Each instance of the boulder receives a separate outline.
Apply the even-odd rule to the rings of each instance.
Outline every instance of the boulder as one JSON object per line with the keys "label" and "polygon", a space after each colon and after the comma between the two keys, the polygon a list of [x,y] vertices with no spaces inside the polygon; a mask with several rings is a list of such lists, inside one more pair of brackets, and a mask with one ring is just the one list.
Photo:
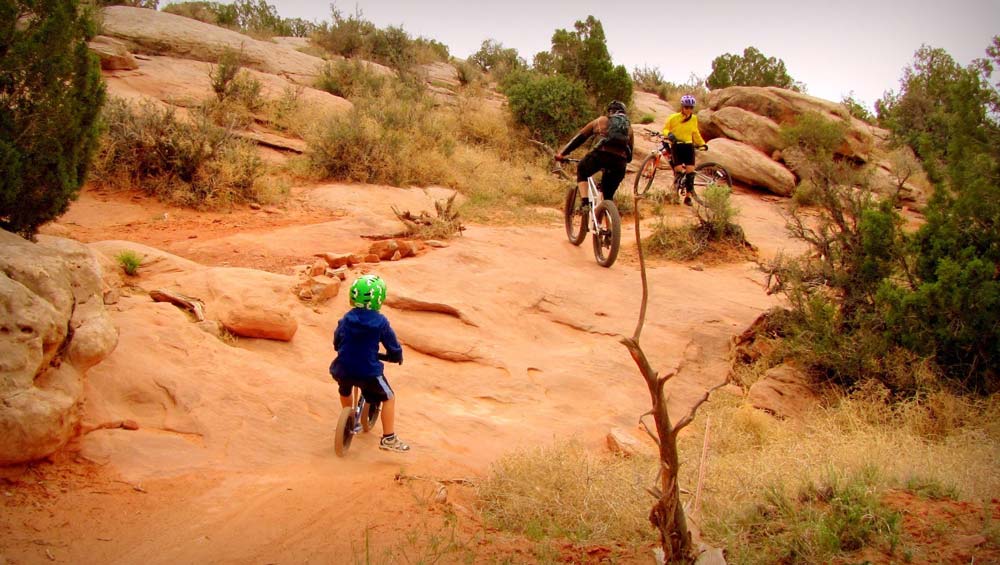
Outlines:
{"label": "boulder", "polygon": [[165,55],[214,63],[228,50],[239,52],[244,66],[271,74],[288,76],[298,84],[311,85],[318,76],[324,62],[321,58],[306,54],[288,46],[266,41],[260,41],[240,33],[196,20],[160,11],[124,6],[109,6],[102,10],[102,33],[122,41],[134,52],[155,55]]}
{"label": "boulder", "polygon": [[750,387],[748,398],[752,406],[772,413],[780,417],[793,418],[802,416],[819,404],[821,398],[812,387],[806,374],[797,367],[787,364],[782,364],[767,371],[764,376]]}
{"label": "boulder", "polygon": [[75,241],[39,235],[39,243],[34,243],[0,230],[0,465],[23,463],[51,455],[70,440],[79,425],[85,372],[108,356],[117,344],[118,332],[105,310],[99,264],[87,247]]}
{"label": "boulder", "polygon": [[763,188],[775,194],[788,197],[793,193],[796,183],[794,175],[786,168],[773,160],[765,153],[744,143],[724,138],[717,138],[708,142],[710,150],[706,152],[698,152],[698,162],[715,162],[726,168],[734,179],[752,186]]}
{"label": "boulder", "polygon": [[393,239],[374,241],[369,248],[369,254],[377,256],[381,260],[389,260],[396,253],[399,248],[399,244]]}
{"label": "boulder", "polygon": [[[839,154],[866,162],[870,160],[875,145],[877,129],[862,121],[852,117],[846,107],[841,104],[825,100],[805,94],[775,87],[760,87],[738,86],[711,91],[706,98],[706,103],[709,110],[717,111],[729,107],[736,107],[770,120],[781,126],[794,124],[800,115],[807,113],[815,113],[829,120],[844,123],[847,129],[843,143],[836,150]],[[716,116],[712,115],[712,121],[716,121]]]}
{"label": "boulder", "polygon": [[[724,137],[747,144],[769,155],[782,146],[778,124],[769,118],[753,113],[738,107],[725,107],[711,113],[711,129],[721,134],[713,137]],[[699,124],[702,116],[699,112]]]}
{"label": "boulder", "polygon": [[294,296],[291,290],[294,286],[291,277],[251,269],[218,267],[199,269],[182,274],[175,279],[171,289],[192,297],[196,297],[204,302],[206,314],[210,319],[216,319],[228,330],[237,336],[289,341],[293,338],[298,328],[298,323],[293,314]]}
{"label": "boulder", "polygon": [[644,446],[634,435],[621,428],[615,427],[610,430],[606,437],[607,445],[609,450],[614,453],[627,457],[633,456],[644,451]]}

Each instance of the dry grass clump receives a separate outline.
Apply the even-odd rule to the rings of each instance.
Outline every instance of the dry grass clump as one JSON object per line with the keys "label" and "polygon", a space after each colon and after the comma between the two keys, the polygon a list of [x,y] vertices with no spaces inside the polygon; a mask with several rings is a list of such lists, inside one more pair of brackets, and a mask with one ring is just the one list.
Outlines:
{"label": "dry grass clump", "polygon": [[[891,488],[906,488],[936,496],[949,495],[971,500],[994,498],[1000,490],[1000,476],[995,471],[996,460],[1000,460],[1000,397],[974,401],[941,392],[906,401],[890,403],[885,389],[869,386],[799,422],[778,420],[745,404],[744,399],[730,395],[718,395],[702,410],[681,441],[682,461],[697,461],[702,445],[706,417],[711,417],[711,454],[708,462],[699,522],[708,539],[738,553],[734,563],[768,563],[780,561],[780,555],[833,555],[827,550],[849,551],[848,544],[836,550],[836,544],[816,541],[818,534],[801,523],[810,511],[797,502],[814,485],[849,485],[844,488],[865,490],[864,500],[850,505],[855,511]],[[761,511],[769,521],[776,521],[788,532],[802,531],[801,537],[778,536],[759,528]],[[681,484],[689,488],[697,481],[695,465],[681,467]],[[880,530],[870,543],[877,545],[892,542],[892,532]],[[783,500],[796,506],[789,512],[779,511]],[[828,557],[804,558],[806,562],[823,562]]]}
{"label": "dry grass clump", "polygon": [[307,138],[309,142],[308,159],[312,169],[319,177],[396,186],[419,186],[438,185],[455,189],[467,197],[459,210],[464,218],[482,222],[508,222],[538,221],[531,208],[537,206],[557,207],[562,200],[562,185],[545,168],[550,163],[524,142],[526,136],[510,123],[503,112],[475,99],[460,97],[454,106],[440,106],[431,98],[403,83],[386,81],[379,89],[352,100],[354,107],[350,112],[329,118]]}
{"label": "dry grass clump", "polygon": [[566,538],[579,543],[619,543],[639,544],[651,541],[656,537],[646,518],[650,504],[650,496],[644,489],[652,482],[656,467],[653,457],[622,458],[607,454],[599,455],[587,452],[580,444],[570,443],[539,448],[528,452],[510,454],[493,464],[489,474],[477,489],[483,515],[489,523],[500,529],[521,533],[536,541],[548,538]]}
{"label": "dry grass clump", "polygon": [[92,178],[98,184],[115,188],[138,188],[163,200],[183,205],[208,208],[224,206],[236,202],[268,202],[275,196],[260,181],[264,165],[257,155],[255,145],[234,136],[230,130],[214,125],[205,113],[194,111],[184,120],[171,108],[162,108],[153,103],[144,103],[136,106],[119,99],[112,99],[101,112],[107,131],[102,139],[101,148],[94,164],[95,172]]}

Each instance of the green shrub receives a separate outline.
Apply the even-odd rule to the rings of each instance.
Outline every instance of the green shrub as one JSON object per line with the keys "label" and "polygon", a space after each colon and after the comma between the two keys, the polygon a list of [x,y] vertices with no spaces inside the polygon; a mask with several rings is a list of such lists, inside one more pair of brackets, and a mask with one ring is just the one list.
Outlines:
{"label": "green shrub", "polygon": [[438,184],[453,187],[456,182],[448,161],[456,143],[454,131],[444,117],[443,110],[435,108],[433,101],[403,84],[389,82],[379,91],[366,98],[357,99],[349,112],[331,117],[321,125],[319,130],[310,136],[307,156],[312,167],[323,177],[397,186]]}
{"label": "green shrub", "polygon": [[483,81],[483,73],[472,63],[465,61],[460,61],[455,65],[457,72],[459,81],[462,86],[469,86]]}
{"label": "green shrub", "polygon": [[613,100],[620,100],[627,105],[631,105],[633,94],[633,82],[624,66],[619,65],[615,66],[608,51],[603,27],[600,21],[591,15],[585,20],[575,22],[573,31],[562,29],[556,30],[552,37],[550,51],[537,54],[534,60],[534,70],[543,74],[558,74],[582,84],[590,101],[592,110],[603,113],[608,103]]}
{"label": "green shrub", "polygon": [[645,113],[639,118],[638,122],[641,124],[649,124],[655,122],[655,115],[650,113]]}
{"label": "green shrub", "polygon": [[651,67],[645,66],[641,68],[636,67],[633,71],[631,75],[634,85],[644,91],[655,92],[666,83],[665,82],[658,67]]}
{"label": "green shrub", "polygon": [[850,93],[842,98],[841,102],[847,109],[851,116],[872,125],[876,125],[876,118],[863,103],[855,99],[853,91],[850,92]]}
{"label": "green shrub", "polygon": [[96,163],[99,184],[137,187],[164,200],[197,207],[214,207],[234,202],[267,201],[267,191],[257,185],[263,167],[253,144],[234,137],[228,130],[215,126],[204,113],[194,112],[189,122],[178,120],[173,109],[162,109],[151,102],[135,107],[115,98],[105,105],[102,116],[106,129]]}
{"label": "green shrub", "polygon": [[731,189],[724,185],[711,184],[706,187],[700,196],[705,206],[695,207],[701,226],[707,231],[709,240],[717,241],[725,239],[732,239],[743,242],[743,230],[733,222],[738,213],[738,209],[731,204]]}
{"label": "green shrub", "polygon": [[492,39],[488,39],[483,41],[479,50],[468,58],[468,62],[476,66],[482,71],[491,74],[496,80],[501,81],[511,72],[527,69],[527,64],[518,54],[517,50],[513,48],[504,48],[502,44]]}
{"label": "green shrub", "polygon": [[361,95],[380,91],[388,79],[369,68],[368,64],[360,60],[344,59],[332,62],[327,62],[322,69],[316,83],[316,88],[327,91],[334,95],[349,99],[355,98]]}
{"label": "green shrub", "polygon": [[81,9],[74,0],[13,0],[0,5],[0,20],[4,29],[0,36],[0,121],[0,228],[32,237],[40,225],[62,214],[77,196],[79,188],[85,181],[98,138],[98,115],[104,99],[104,90],[97,57],[88,50],[87,41],[94,35],[94,25],[87,10]]}
{"label": "green shrub", "polygon": [[783,60],[772,57],[767,57],[754,47],[750,46],[745,49],[742,56],[728,53],[716,57],[712,63],[712,71],[705,81],[707,87],[714,90],[734,86],[774,86],[793,90],[801,91],[803,87],[788,75]]}
{"label": "green shrub", "polygon": [[116,260],[126,274],[130,276],[136,276],[140,267],[144,258],[134,251],[130,250],[124,250],[115,256]]}
{"label": "green shrub", "polygon": [[224,27],[235,27],[236,19],[236,8],[231,4],[225,4],[217,2],[197,1],[169,3],[163,8],[164,12],[173,14]]}
{"label": "green shrub", "polygon": [[195,1],[171,3],[164,7],[162,11],[261,37],[282,36],[307,37],[316,29],[316,25],[300,18],[281,18],[275,7],[262,0],[238,0],[232,3],[225,3],[206,1]]}
{"label": "green shrub", "polygon": [[530,72],[512,73],[503,86],[503,91],[507,96],[510,110],[516,122],[523,125],[530,131],[533,138],[554,147],[566,140],[593,117],[591,107],[582,84],[560,75],[542,75]]}
{"label": "green shrub", "polygon": [[708,240],[694,226],[685,224],[679,225],[668,223],[662,216],[654,226],[652,234],[643,241],[644,249],[651,255],[661,257],[675,261],[689,261],[699,257],[708,249]]}
{"label": "green shrub", "polygon": [[877,473],[871,468],[846,477],[830,472],[826,480],[817,484],[808,484],[800,490],[795,498],[788,497],[780,485],[773,486],[766,492],[766,501],[735,517],[733,527],[752,533],[751,537],[734,549],[736,562],[763,563],[796,562],[817,563],[832,562],[834,557],[872,546],[887,550],[891,554],[899,543],[902,530],[902,516],[884,505],[879,499],[876,480],[868,476]]}

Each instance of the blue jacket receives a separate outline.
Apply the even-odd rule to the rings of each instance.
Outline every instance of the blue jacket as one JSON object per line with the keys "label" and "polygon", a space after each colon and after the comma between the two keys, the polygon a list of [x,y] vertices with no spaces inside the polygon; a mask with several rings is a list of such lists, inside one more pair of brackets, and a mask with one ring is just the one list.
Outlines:
{"label": "blue jacket", "polygon": [[402,348],[386,317],[379,312],[360,308],[353,308],[341,318],[334,333],[334,347],[338,354],[331,364],[330,373],[335,377],[344,377],[354,379],[365,379],[383,376],[384,367],[378,356],[380,343],[386,348],[386,361],[402,363]]}

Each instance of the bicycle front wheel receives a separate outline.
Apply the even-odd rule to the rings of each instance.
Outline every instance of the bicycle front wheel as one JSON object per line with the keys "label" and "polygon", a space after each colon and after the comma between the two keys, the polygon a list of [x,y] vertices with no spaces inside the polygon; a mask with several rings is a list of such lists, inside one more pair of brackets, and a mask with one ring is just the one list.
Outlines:
{"label": "bicycle front wheel", "polygon": [[588,230],[588,222],[587,211],[582,209],[582,199],[575,184],[566,193],[564,205],[564,217],[566,233],[570,243],[574,245],[580,245],[585,238]]}
{"label": "bicycle front wheel", "polygon": [[615,262],[620,248],[621,236],[621,222],[620,215],[616,206],[612,200],[603,200],[594,211],[597,221],[597,227],[592,237],[595,257],[598,264],[605,268],[609,267]]}
{"label": "bicycle front wheel", "polygon": [[642,196],[646,194],[653,185],[654,179],[656,175],[659,163],[659,155],[652,153],[644,160],[637,171],[634,183],[634,194],[638,196]]}
{"label": "bicycle front wheel", "polygon": [[706,162],[696,166],[695,186],[701,188],[713,184],[732,188],[732,180],[730,174],[723,166],[713,162]]}
{"label": "bicycle front wheel", "polygon": [[335,434],[335,451],[337,456],[342,457],[347,453],[353,438],[355,425],[354,418],[354,407],[344,407],[339,417]]}

